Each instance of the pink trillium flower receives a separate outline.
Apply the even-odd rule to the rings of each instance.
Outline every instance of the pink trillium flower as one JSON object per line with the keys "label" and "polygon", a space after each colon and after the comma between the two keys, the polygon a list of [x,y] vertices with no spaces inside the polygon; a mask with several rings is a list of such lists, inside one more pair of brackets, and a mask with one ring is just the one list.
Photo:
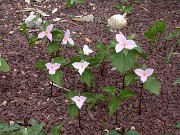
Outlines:
{"label": "pink trillium flower", "polygon": [[81,109],[82,106],[86,99],[86,97],[82,96],[73,96],[75,97],[71,98],[76,104],[79,109]]}
{"label": "pink trillium flower", "polygon": [[87,67],[90,63],[85,61],[82,62],[75,62],[72,64],[74,68],[78,69],[78,71],[80,74],[81,76],[82,74]]}
{"label": "pink trillium flower", "polygon": [[145,70],[139,69],[134,70],[137,75],[140,76],[142,82],[144,83],[147,79],[147,77],[151,76],[153,73],[154,69],[149,68]]}
{"label": "pink trillium flower", "polygon": [[53,27],[53,24],[51,24],[47,26],[46,31],[43,31],[38,34],[38,38],[43,38],[44,36],[48,36],[47,37],[51,42],[52,40],[52,36],[51,31]]}
{"label": "pink trillium flower", "polygon": [[61,64],[57,63],[51,64],[53,63],[47,63],[45,64],[48,70],[49,70],[49,74],[53,75],[54,73],[55,75],[56,70],[59,69]]}
{"label": "pink trillium flower", "polygon": [[91,49],[86,45],[84,45],[83,50],[84,54],[87,55],[88,55],[94,51]]}
{"label": "pink trillium flower", "polygon": [[127,40],[125,36],[122,34],[116,34],[116,39],[118,42],[118,43],[115,47],[116,53],[120,52],[121,51],[125,48],[128,49],[132,49],[138,46],[136,44],[133,40]]}
{"label": "pink trillium flower", "polygon": [[70,32],[67,28],[67,32],[66,30],[64,37],[62,41],[62,44],[67,44],[68,41],[70,43],[68,44],[74,45],[74,42],[72,38],[70,38]]}

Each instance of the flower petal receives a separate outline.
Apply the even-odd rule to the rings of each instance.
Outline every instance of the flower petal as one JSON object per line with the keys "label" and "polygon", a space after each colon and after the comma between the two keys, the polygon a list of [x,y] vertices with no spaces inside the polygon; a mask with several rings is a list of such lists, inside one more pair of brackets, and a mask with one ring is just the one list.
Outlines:
{"label": "flower petal", "polygon": [[134,70],[137,75],[141,77],[142,75],[143,77],[144,70],[140,69],[135,69],[137,70]]}
{"label": "flower petal", "polygon": [[70,31],[67,29],[64,36],[65,38],[69,38],[70,36]]}
{"label": "flower petal", "polygon": [[59,69],[61,64],[57,63],[54,63],[53,65],[55,70]]}
{"label": "flower petal", "polygon": [[45,66],[46,64],[47,69],[52,69],[50,68],[54,65],[50,63],[46,63]]}
{"label": "flower petal", "polygon": [[52,40],[52,35],[53,34],[49,33],[48,32],[47,37],[51,42]]}
{"label": "flower petal", "polygon": [[85,67],[81,68],[80,67],[78,71],[81,76],[83,72],[84,72],[85,68]]}
{"label": "flower petal", "polygon": [[147,80],[147,76],[141,76],[141,80],[143,83]]}
{"label": "flower petal", "polygon": [[68,40],[69,44],[74,45],[74,42],[72,38],[68,38]]}
{"label": "flower petal", "polygon": [[133,40],[128,40],[127,39],[125,48],[130,49],[132,49],[138,46],[136,44]]}
{"label": "flower petal", "polygon": [[73,96],[75,97],[71,98],[74,102],[78,102],[79,97],[77,96]]}
{"label": "flower petal", "polygon": [[49,69],[49,74],[53,75],[53,73],[54,75],[56,71],[54,70],[56,69]]}
{"label": "flower petal", "polygon": [[62,44],[67,44],[67,40],[63,39],[62,42]]}
{"label": "flower petal", "polygon": [[85,61],[83,62],[82,63],[83,67],[86,68],[90,63]]}
{"label": "flower petal", "polygon": [[83,102],[85,102],[86,98],[87,97],[81,96],[80,95],[80,100]]}
{"label": "flower petal", "polygon": [[126,37],[122,34],[116,34],[116,40],[120,43],[124,43],[126,41]]}
{"label": "flower petal", "polygon": [[118,43],[115,47],[116,53],[118,53],[123,50],[124,46],[123,45]]}
{"label": "flower petal", "polygon": [[53,24],[51,24],[47,26],[46,31],[51,32],[52,28],[53,28]]}
{"label": "flower petal", "polygon": [[38,38],[42,38],[46,35],[44,31],[42,33],[41,31],[38,35]]}
{"label": "flower petal", "polygon": [[145,73],[148,75],[146,76],[151,76],[153,73],[154,69],[149,68],[145,70]]}
{"label": "flower petal", "polygon": [[77,107],[78,107],[80,110],[83,104],[83,102],[79,101],[81,102],[76,102]]}
{"label": "flower petal", "polygon": [[83,50],[84,54],[89,55],[89,53],[92,53],[94,51],[91,49],[86,45],[84,45]]}
{"label": "flower petal", "polygon": [[80,62],[75,62],[72,64],[74,68],[79,69],[81,67],[82,63]]}

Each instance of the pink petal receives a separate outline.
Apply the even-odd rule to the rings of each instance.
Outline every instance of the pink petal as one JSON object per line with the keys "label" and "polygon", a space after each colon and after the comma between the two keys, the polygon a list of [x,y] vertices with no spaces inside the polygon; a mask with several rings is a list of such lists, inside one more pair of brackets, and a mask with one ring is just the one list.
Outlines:
{"label": "pink petal", "polygon": [[79,72],[80,75],[82,75],[82,74],[85,70],[85,68],[79,68],[78,72]]}
{"label": "pink petal", "polygon": [[72,38],[68,38],[68,42],[72,45],[74,45],[74,40],[73,42]]}
{"label": "pink petal", "polygon": [[80,110],[83,104],[83,102],[79,101],[81,102],[76,102],[77,107],[78,107]]}
{"label": "pink petal", "polygon": [[77,96],[73,96],[75,97],[71,98],[74,102],[78,102],[79,97]]}
{"label": "pink petal", "polygon": [[124,43],[126,41],[126,37],[122,34],[116,34],[116,40],[120,43]]}
{"label": "pink petal", "polygon": [[62,42],[62,44],[67,44],[67,40],[63,39]]}
{"label": "pink petal", "polygon": [[83,62],[82,63],[83,67],[87,68],[86,67],[91,63],[85,61]]}
{"label": "pink petal", "polygon": [[49,69],[49,74],[53,75],[53,73],[54,75],[56,71],[54,70],[56,69]]}
{"label": "pink petal", "polygon": [[137,69],[135,70],[134,70],[137,75],[141,77],[142,75],[143,77],[143,74],[145,71],[141,69]]}
{"label": "pink petal", "polygon": [[147,76],[141,76],[141,80],[143,83],[147,80]]}
{"label": "pink petal", "polygon": [[69,38],[70,36],[70,31],[67,29],[64,36],[65,38]]}
{"label": "pink petal", "polygon": [[86,97],[82,96],[80,96],[81,101],[84,102],[86,99]]}
{"label": "pink petal", "polygon": [[118,43],[115,47],[116,53],[117,53],[123,50],[124,46],[123,45]]}
{"label": "pink petal", "polygon": [[81,66],[82,65],[81,62],[75,62],[72,64],[74,68],[79,69]]}
{"label": "pink petal", "polygon": [[47,37],[51,42],[52,40],[52,35],[53,34],[49,33],[48,32]]}
{"label": "pink petal", "polygon": [[136,43],[132,40],[128,40],[127,39],[125,48],[130,49],[137,47]]}
{"label": "pink petal", "polygon": [[53,27],[53,24],[51,24],[47,26],[46,31],[48,31],[50,33]]}
{"label": "pink petal", "polygon": [[46,35],[44,31],[42,33],[41,31],[38,35],[38,38],[42,38]]}
{"label": "pink petal", "polygon": [[54,70],[55,70],[59,69],[61,64],[57,63],[54,63],[53,66],[54,66]]}
{"label": "pink petal", "polygon": [[46,63],[45,66],[46,64],[47,69],[52,69],[50,68],[54,65],[50,63]]}
{"label": "pink petal", "polygon": [[154,69],[149,68],[145,70],[145,73],[148,75],[146,76],[151,76],[153,73]]}

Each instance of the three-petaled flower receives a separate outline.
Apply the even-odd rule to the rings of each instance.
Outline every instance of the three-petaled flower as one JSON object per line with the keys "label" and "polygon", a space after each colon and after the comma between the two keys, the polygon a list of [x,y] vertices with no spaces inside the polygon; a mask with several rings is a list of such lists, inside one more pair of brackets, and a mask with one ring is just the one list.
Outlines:
{"label": "three-petaled flower", "polygon": [[128,49],[132,49],[138,46],[136,44],[133,40],[127,40],[125,36],[122,34],[116,34],[116,39],[118,42],[118,43],[115,47],[116,53],[120,52],[121,51],[125,48]]}
{"label": "three-petaled flower", "polygon": [[85,61],[82,62],[75,62],[72,64],[74,68],[78,69],[78,71],[80,74],[81,76],[82,74],[87,67],[90,63]]}
{"label": "three-petaled flower", "polygon": [[57,63],[51,64],[53,63],[47,63],[45,64],[48,70],[49,70],[49,74],[53,75],[54,74],[55,74],[57,69],[59,69],[61,64]]}
{"label": "three-petaled flower", "polygon": [[87,55],[88,55],[94,51],[91,49],[86,45],[84,45],[83,50],[84,54]]}
{"label": "three-petaled flower", "polygon": [[44,36],[48,36],[47,37],[51,42],[52,40],[52,36],[51,31],[53,28],[53,24],[51,24],[47,26],[46,31],[43,31],[38,34],[38,38],[43,38]]}
{"label": "three-petaled flower", "polygon": [[144,83],[147,79],[147,77],[151,76],[153,73],[154,69],[149,68],[145,70],[139,69],[134,70],[137,75],[140,76],[142,82]]}
{"label": "three-petaled flower", "polygon": [[76,104],[79,109],[81,109],[82,106],[86,99],[86,97],[82,96],[73,96],[75,97],[71,98]]}
{"label": "three-petaled flower", "polygon": [[62,44],[67,44],[68,41],[70,45],[74,45],[74,41],[73,40],[70,36],[70,31],[67,29],[64,35],[64,37],[62,41]]}

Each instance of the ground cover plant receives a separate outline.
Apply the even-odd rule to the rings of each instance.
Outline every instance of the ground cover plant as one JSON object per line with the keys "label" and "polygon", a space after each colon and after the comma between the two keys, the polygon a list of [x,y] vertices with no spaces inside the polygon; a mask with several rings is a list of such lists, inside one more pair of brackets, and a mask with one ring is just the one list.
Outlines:
{"label": "ground cover plant", "polygon": [[[163,4],[165,9],[168,2],[155,2],[151,1],[144,7],[143,3],[128,1],[121,2],[119,3],[135,7],[131,12],[124,9],[121,12],[113,6],[117,2],[111,1],[93,2],[95,1],[78,1],[48,2],[36,3],[32,1],[28,7],[35,6],[35,8],[26,8],[31,11],[39,13],[35,15],[31,12],[29,17],[26,21],[18,20],[16,24],[8,24],[16,27],[4,36],[2,36],[2,56],[5,60],[1,58],[2,63],[0,68],[3,72],[1,78],[1,98],[2,102],[1,106],[1,119],[6,122],[13,121],[17,124],[19,119],[23,119],[25,128],[19,126],[17,132],[24,134],[32,128],[27,121],[33,118],[40,122],[46,122],[45,130],[42,131],[44,135],[46,130],[49,134],[53,124],[57,126],[57,134],[60,134],[61,122],[63,124],[61,134],[176,134],[179,132],[177,128],[179,119],[178,106],[179,101],[178,99],[179,95],[178,90],[179,76],[178,72],[179,68],[178,64],[179,30],[177,26],[173,27],[168,26],[169,21],[166,17],[154,20],[143,25],[143,21],[140,26],[133,20],[135,16],[136,12],[147,15],[153,18],[149,12],[148,4]],[[106,3],[114,13],[118,13],[128,12],[127,16],[128,24],[121,29],[111,32],[107,25],[107,17],[111,17],[106,12],[106,6],[102,7],[105,12],[95,17],[95,22],[83,22],[76,19],[71,20],[72,14],[65,11],[76,11],[73,15],[78,15],[87,10],[89,14],[96,13],[101,13],[97,7]],[[13,12],[13,19],[17,16],[22,17],[28,13],[19,15],[19,11],[22,11],[27,5],[23,0]],[[53,10],[49,16],[50,9],[45,13],[37,8],[35,4],[47,6]],[[14,131],[5,124],[1,124],[2,128],[8,129],[8,131],[2,130],[2,133]],[[59,21],[53,19],[61,11],[64,13]],[[10,6],[17,3],[8,1],[7,2],[1,1],[2,7],[7,3]],[[41,129],[35,134],[40,134],[44,124],[37,124]],[[5,53],[5,50],[11,50],[15,46],[15,50]],[[4,28],[7,27],[3,22],[7,20],[2,18]],[[2,13],[11,16],[8,11]],[[178,1],[174,1],[170,3],[175,5]],[[67,2],[71,2],[71,6],[67,6]],[[59,7],[56,3],[64,5]],[[143,31],[136,29],[142,27]],[[22,46],[16,45],[18,41]],[[7,60],[11,70],[5,61]],[[84,2],[83,4],[74,4]],[[78,10],[82,8],[82,12]],[[89,7],[86,10],[85,6]],[[11,56],[13,53],[15,57]]]}

